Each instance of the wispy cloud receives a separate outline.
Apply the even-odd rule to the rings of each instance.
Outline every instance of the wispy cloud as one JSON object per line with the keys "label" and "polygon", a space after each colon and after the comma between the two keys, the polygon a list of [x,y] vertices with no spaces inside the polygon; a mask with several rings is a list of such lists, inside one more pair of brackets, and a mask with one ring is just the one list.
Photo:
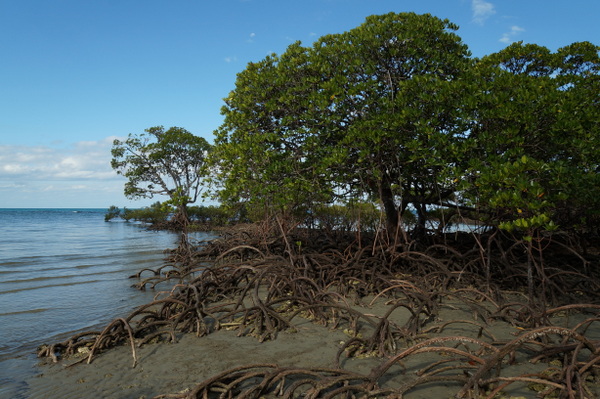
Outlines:
{"label": "wispy cloud", "polygon": [[0,207],[104,207],[113,204],[139,206],[147,206],[151,200],[131,202],[126,200],[123,194],[123,186],[126,180],[114,172],[110,166],[112,141],[117,137],[109,137],[98,141],[84,141],[61,147],[0,145]]}
{"label": "wispy cloud", "polygon": [[109,137],[101,141],[91,141],[80,142],[65,148],[55,148],[39,146],[20,146],[0,145],[0,181],[10,181],[17,185],[21,181],[54,181],[77,180],[97,180],[116,179],[117,175],[110,166],[110,151],[114,137]]}
{"label": "wispy cloud", "polygon": [[495,6],[491,3],[484,0],[472,0],[471,6],[473,12],[472,21],[482,26],[488,18],[496,13]]}
{"label": "wispy cloud", "polygon": [[513,25],[508,32],[504,33],[502,37],[498,40],[501,42],[507,44],[514,42],[516,37],[521,33],[525,31],[525,29],[521,27],[514,25]]}
{"label": "wispy cloud", "polygon": [[229,57],[225,57],[224,60],[226,63],[230,63],[235,62],[237,61],[237,57],[235,56],[227,56]]}

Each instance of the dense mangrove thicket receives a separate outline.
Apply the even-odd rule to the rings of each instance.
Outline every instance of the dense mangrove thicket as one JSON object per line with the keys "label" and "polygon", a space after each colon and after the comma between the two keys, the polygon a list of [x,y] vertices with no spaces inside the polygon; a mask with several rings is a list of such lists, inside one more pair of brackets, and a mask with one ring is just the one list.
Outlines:
{"label": "dense mangrove thicket", "polygon": [[[222,237],[198,249],[184,239],[161,267],[144,269],[133,277],[136,289],[162,289],[155,301],[108,325],[104,330],[79,334],[65,341],[40,348],[40,356],[57,358],[85,352],[88,363],[100,352],[120,343],[130,343],[135,367],[137,347],[156,341],[176,341],[183,332],[203,336],[218,330],[233,330],[266,343],[284,333],[296,333],[299,318],[348,333],[332,363],[318,367],[283,367],[277,364],[253,364],[240,353],[240,364],[179,393],[159,397],[403,398],[434,384],[445,384],[447,395],[459,398],[501,398],[515,384],[542,397],[593,398],[600,394],[600,244],[598,240],[600,169],[599,47],[585,41],[553,51],[537,45],[517,43],[481,59],[473,59],[451,22],[428,15],[390,14],[368,17],[365,23],[345,33],[324,36],[309,48],[295,42],[284,52],[250,64],[238,76],[235,88],[225,100],[224,119],[208,157],[221,206],[190,208],[190,218],[200,224],[236,225],[220,232]],[[375,362],[367,374],[352,370],[352,358],[370,358]]]}
{"label": "dense mangrove thicket", "polygon": [[428,212],[441,206],[510,232],[518,230],[530,236],[537,230],[550,231],[558,229],[579,234],[597,231],[598,211],[600,116],[598,100],[600,60],[597,46],[587,42],[573,44],[553,52],[541,46],[515,43],[500,52],[475,60],[455,32],[457,26],[429,15],[393,14],[369,17],[364,24],[348,32],[323,37],[310,47],[293,44],[280,56],[274,54],[249,66],[238,75],[236,87],[225,100],[225,122],[216,135],[214,158],[222,185],[221,200],[245,200],[284,210],[307,209],[328,202],[372,198],[384,209],[388,228],[395,229],[399,215],[412,210],[419,218],[419,226],[423,228]]}
{"label": "dense mangrove thicket", "polygon": [[533,286],[546,278],[541,250],[558,235],[566,235],[583,247],[590,237],[597,237],[600,218],[600,166],[599,47],[587,42],[575,43],[552,52],[543,46],[515,43],[498,53],[474,60],[451,22],[428,15],[391,14],[369,17],[363,25],[342,34],[324,36],[309,48],[295,42],[281,55],[273,55],[250,65],[239,74],[236,87],[225,100],[225,122],[216,135],[214,158],[223,188],[219,196],[224,202],[243,200],[301,220],[324,203],[374,200],[382,207],[387,235],[395,242],[406,239],[400,217],[410,212],[418,216],[408,238],[424,243],[428,240],[426,225],[432,211],[450,219],[482,222],[495,233],[481,245],[504,245],[493,241],[501,235],[530,253],[527,268],[529,294],[534,297]]}

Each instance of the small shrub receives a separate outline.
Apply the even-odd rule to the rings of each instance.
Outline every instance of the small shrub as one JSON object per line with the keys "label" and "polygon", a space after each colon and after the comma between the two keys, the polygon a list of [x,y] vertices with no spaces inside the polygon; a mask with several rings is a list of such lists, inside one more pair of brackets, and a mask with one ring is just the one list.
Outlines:
{"label": "small shrub", "polygon": [[124,208],[121,216],[125,221],[134,220],[146,223],[153,224],[153,225],[166,222],[173,211],[173,207],[157,202],[148,207],[137,209],[130,209]]}
{"label": "small shrub", "polygon": [[110,206],[106,214],[105,215],[104,220],[107,222],[113,219],[121,216],[121,211],[117,206],[111,205],[113,206]]}

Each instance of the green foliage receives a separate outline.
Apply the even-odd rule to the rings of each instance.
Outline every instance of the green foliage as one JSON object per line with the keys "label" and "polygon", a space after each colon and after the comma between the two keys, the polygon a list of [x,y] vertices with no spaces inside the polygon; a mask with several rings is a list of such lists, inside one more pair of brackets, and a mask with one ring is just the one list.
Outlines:
{"label": "green foliage", "polygon": [[488,221],[508,231],[519,230],[527,233],[539,228],[551,231],[560,227],[564,229],[580,229],[582,217],[597,218],[600,201],[595,192],[600,182],[598,176],[599,164],[600,133],[598,129],[600,118],[597,93],[600,67],[598,48],[588,43],[573,44],[554,53],[540,46],[515,43],[500,52],[483,58],[474,72],[479,90],[473,112],[474,121],[468,143],[469,148],[462,187],[463,196],[488,213]]}
{"label": "green foliage", "polygon": [[205,224],[213,226],[225,226],[230,224],[233,220],[234,216],[230,210],[223,206],[216,206],[212,205],[210,206],[195,206],[189,207],[188,212],[191,221],[202,224]]}
{"label": "green foliage", "polygon": [[448,21],[427,15],[389,13],[385,15],[368,17],[364,24],[346,33],[324,36],[311,47],[302,47],[300,43],[292,44],[282,56],[272,55],[257,63],[252,63],[238,75],[235,89],[225,100],[224,123],[217,132],[214,155],[220,174],[222,200],[261,202],[293,212],[298,208],[311,208],[318,204],[368,195],[378,197],[385,208],[389,224],[394,225],[398,215],[397,202],[404,210],[409,203],[436,203],[453,191],[447,177],[447,160],[456,156],[463,118],[457,103],[465,93],[457,81],[471,62],[467,48],[453,32],[457,27]]}
{"label": "green foliage", "polygon": [[311,222],[315,227],[331,231],[343,231],[347,232],[360,230],[363,231],[375,231],[380,224],[381,212],[374,204],[361,202],[352,202],[345,204],[323,205],[316,207],[311,215]]}
{"label": "green foliage", "polygon": [[238,76],[235,88],[225,100],[223,125],[218,129],[211,160],[220,189],[219,197],[224,204],[245,204],[247,212],[265,216],[274,211],[302,220],[308,216],[318,218],[324,226],[346,229],[355,222],[347,206],[331,205],[366,198],[380,203],[388,228],[395,228],[399,215],[415,215],[417,227],[424,227],[430,211],[443,207],[468,213],[502,229],[530,234],[533,230],[592,229],[600,222],[600,172],[599,48],[587,42],[575,43],[553,52],[540,45],[517,43],[476,61],[455,32],[458,26],[427,14],[391,13],[367,18],[363,24],[344,33],[323,36],[309,48],[295,42],[281,55],[273,54],[258,62],[251,63]]}
{"label": "green foliage", "polygon": [[117,206],[113,205],[111,206],[110,206],[105,215],[104,220],[107,222],[115,218],[117,218],[121,216],[121,211]]}
{"label": "green foliage", "polygon": [[159,202],[154,202],[151,206],[138,209],[130,209],[124,208],[121,217],[127,221],[134,220],[154,225],[158,225],[167,222],[170,216],[174,211],[173,207],[167,204]]}
{"label": "green foliage", "polygon": [[146,134],[134,135],[130,134],[125,141],[115,140],[113,144],[111,166],[121,175],[127,178],[124,191],[126,197],[131,199],[152,198],[156,195],[164,195],[169,197],[169,204],[176,206],[179,213],[186,219],[186,205],[197,200],[203,188],[204,179],[208,172],[205,162],[210,146],[205,139],[195,136],[183,128],[175,127],[166,130],[161,126],[145,129]]}
{"label": "green foliage", "polygon": [[223,203],[252,202],[251,206],[260,208],[265,205],[288,212],[305,203],[324,200],[331,196],[331,186],[327,171],[319,161],[319,148],[309,128],[303,124],[302,112],[310,102],[311,91],[310,66],[302,62],[307,57],[303,48],[295,43],[282,58],[273,55],[257,63],[250,63],[246,69],[237,76],[236,88],[226,100],[222,112],[225,116],[225,122],[216,133],[215,146],[212,159],[223,186],[219,196]]}
{"label": "green foliage", "polygon": [[354,186],[360,191],[378,197],[383,204],[389,224],[396,225],[399,204],[402,212],[411,204],[422,212],[427,204],[438,203],[453,193],[452,182],[448,177],[450,163],[457,155],[464,126],[461,108],[456,106],[466,94],[460,79],[470,65],[469,52],[458,36],[453,33],[457,28],[453,23],[427,15],[389,13],[385,15],[368,17],[364,24],[344,34],[324,37],[314,47],[325,50],[321,56],[329,66],[328,71],[339,84],[334,97],[334,111],[345,117],[334,127],[339,133],[335,162],[345,162],[349,167],[338,170],[338,178],[344,182],[359,182]]}

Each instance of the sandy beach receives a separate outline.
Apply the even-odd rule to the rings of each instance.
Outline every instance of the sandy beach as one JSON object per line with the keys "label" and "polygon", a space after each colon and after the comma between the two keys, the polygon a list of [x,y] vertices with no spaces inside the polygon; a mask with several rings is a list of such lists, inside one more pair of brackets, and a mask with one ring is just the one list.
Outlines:
{"label": "sandy beach", "polygon": [[[203,337],[197,337],[192,334],[179,334],[177,343],[159,343],[145,345],[137,349],[138,364],[132,368],[132,351],[128,344],[106,351],[93,359],[90,365],[83,363],[70,367],[65,367],[78,359],[63,359],[57,363],[39,366],[39,375],[28,380],[29,390],[27,397],[34,399],[43,398],[76,398],[97,397],[119,399],[131,398],[140,399],[189,390],[199,383],[221,372],[238,366],[254,364],[268,364],[298,368],[333,367],[336,354],[344,342],[350,339],[348,330],[342,328],[334,329],[316,324],[306,319],[297,317],[293,332],[281,332],[276,339],[260,343],[256,338],[248,336],[238,336],[236,331],[221,329]],[[483,331],[474,324],[462,323],[450,323],[440,334],[435,327],[423,335],[422,340],[444,336],[459,336],[476,338],[488,342],[510,341],[523,331],[499,320],[490,325]],[[417,371],[450,355],[442,352],[420,354],[407,358],[391,367],[380,381],[383,386],[396,387],[415,379]],[[405,398],[450,398],[460,389],[460,385],[452,382],[423,384],[407,392]],[[441,308],[439,315],[430,325],[439,327],[452,320],[471,320],[475,323],[486,325],[480,320],[475,320],[469,310],[457,303],[445,303]],[[513,362],[502,368],[502,376],[509,376],[540,372],[549,366],[543,363],[530,364],[526,351],[518,351]],[[341,368],[365,375],[385,361],[382,357],[370,357],[348,358],[342,355]],[[515,383],[502,390],[503,398],[535,398],[537,393],[528,383]],[[385,302],[381,300],[370,306],[359,309],[375,318],[387,309]],[[398,308],[389,320],[402,325],[409,313]],[[577,321],[573,318],[561,321],[571,326]],[[589,332],[600,339],[600,329]],[[469,363],[464,359],[465,373],[469,372]],[[368,335],[369,329],[363,328],[363,333]]]}
{"label": "sandy beach", "polygon": [[132,354],[129,346],[122,346],[108,351],[101,355],[90,364],[82,364],[65,369],[62,362],[42,368],[43,374],[29,381],[31,388],[31,398],[81,398],[93,394],[105,398],[150,398],[159,394],[178,392],[191,387],[205,379],[227,369],[244,364],[255,363],[272,363],[287,366],[330,366],[339,346],[339,341],[344,339],[345,335],[342,331],[331,331],[308,322],[299,327],[298,333],[281,333],[276,340],[260,343],[254,337],[237,337],[236,332],[223,330],[198,338],[191,334],[181,336],[176,344],[165,343],[151,344],[140,348],[138,353],[139,364],[132,369]]}

